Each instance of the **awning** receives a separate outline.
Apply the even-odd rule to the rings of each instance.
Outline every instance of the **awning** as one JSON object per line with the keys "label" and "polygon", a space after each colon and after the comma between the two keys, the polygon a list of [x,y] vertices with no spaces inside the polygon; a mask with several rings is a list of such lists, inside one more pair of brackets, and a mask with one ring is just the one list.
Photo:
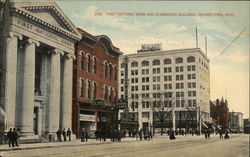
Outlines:
{"label": "awning", "polygon": [[209,128],[208,127],[204,122],[202,123],[205,128]]}

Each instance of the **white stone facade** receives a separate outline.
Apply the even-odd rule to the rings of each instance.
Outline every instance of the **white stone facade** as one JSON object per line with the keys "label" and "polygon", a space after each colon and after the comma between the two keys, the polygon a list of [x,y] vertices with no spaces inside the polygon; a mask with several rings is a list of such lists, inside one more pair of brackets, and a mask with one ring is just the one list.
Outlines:
{"label": "white stone facade", "polygon": [[72,128],[71,122],[72,118],[72,70],[74,55],[74,44],[81,37],[73,24],[67,18],[56,4],[52,2],[33,2],[21,3],[7,3],[5,10],[5,31],[4,35],[6,40],[2,41],[4,48],[2,54],[5,59],[4,66],[5,72],[3,76],[3,90],[1,94],[3,98],[2,105],[6,113],[5,122],[5,129],[14,128],[19,128],[22,134],[33,135],[43,135],[49,133],[53,134],[59,129],[68,128]]}
{"label": "white stone facade", "polygon": [[[153,125],[153,111],[154,101],[158,102],[161,101],[166,102],[165,107],[165,111],[172,111],[175,105],[175,112],[182,111],[186,111],[188,110],[196,112],[196,117],[197,123],[201,123],[201,121],[209,121],[210,107],[209,108],[210,92],[210,79],[209,60],[205,53],[204,54],[200,48],[194,48],[190,49],[181,49],[165,51],[142,52],[126,55],[128,58],[128,96],[129,112],[134,112],[138,114],[139,129],[143,128],[144,122],[148,123],[147,126],[151,129]],[[125,73],[124,56],[121,56],[119,60],[119,99],[125,99]],[[171,101],[173,106],[169,105],[167,101]],[[132,111],[133,107],[133,101],[135,105],[134,111]],[[171,92],[173,95],[165,94]],[[175,63],[179,60],[182,63]],[[189,62],[187,57],[191,57]],[[156,93],[160,93],[159,97]],[[180,58],[184,59],[182,62]],[[119,112],[122,113],[123,109]]]}

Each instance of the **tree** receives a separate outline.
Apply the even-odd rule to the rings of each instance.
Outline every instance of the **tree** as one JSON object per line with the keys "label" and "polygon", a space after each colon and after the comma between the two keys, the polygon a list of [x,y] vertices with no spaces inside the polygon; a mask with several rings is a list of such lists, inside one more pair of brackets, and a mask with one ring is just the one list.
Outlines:
{"label": "tree", "polygon": [[172,107],[172,99],[171,101],[168,100],[170,99],[165,97],[165,93],[163,93],[157,92],[159,93],[154,93],[153,95],[154,101],[151,101],[151,105],[154,117],[153,119],[155,122],[156,116],[158,120],[159,119],[161,130],[161,135],[163,135],[163,131],[165,127],[164,128],[164,123],[168,118],[169,116],[170,118],[170,114],[168,114],[168,110],[171,108],[170,106],[170,102]]}

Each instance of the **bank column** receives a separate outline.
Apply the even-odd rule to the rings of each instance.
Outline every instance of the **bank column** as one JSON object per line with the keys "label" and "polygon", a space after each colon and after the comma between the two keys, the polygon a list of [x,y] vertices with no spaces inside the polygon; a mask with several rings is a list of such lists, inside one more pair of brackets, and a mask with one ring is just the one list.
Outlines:
{"label": "bank column", "polygon": [[50,81],[50,87],[49,98],[48,121],[48,126],[47,131],[50,133],[54,133],[59,129],[59,125],[60,101],[60,75],[61,70],[60,65],[61,55],[64,52],[57,49],[52,50],[54,51],[50,51],[51,55],[51,62]]}
{"label": "bank column", "polygon": [[69,54],[65,54],[63,65],[62,85],[62,90],[61,101],[62,99],[61,108],[61,123],[60,125],[61,129],[66,128],[66,129],[72,127],[71,122],[72,124],[72,87],[72,83],[73,67],[72,67],[74,55],[67,53]]}
{"label": "bank column", "polygon": [[21,121],[21,126],[20,128],[22,133],[25,134],[32,134],[34,133],[33,128],[34,105],[34,95],[35,75],[35,47],[38,46],[39,46],[39,42],[36,41],[31,39],[28,39],[25,44],[24,61],[24,69],[23,80],[22,99],[22,105],[20,113],[21,112],[22,112]]}
{"label": "bank column", "polygon": [[6,74],[5,81],[6,79],[5,88],[5,96],[6,114],[7,128],[5,129],[9,130],[9,128],[11,128],[15,127],[15,118],[16,98],[16,71],[17,67],[18,39],[19,37],[19,40],[22,40],[22,36],[16,33],[12,32],[10,32],[8,38],[7,36],[6,53]]}

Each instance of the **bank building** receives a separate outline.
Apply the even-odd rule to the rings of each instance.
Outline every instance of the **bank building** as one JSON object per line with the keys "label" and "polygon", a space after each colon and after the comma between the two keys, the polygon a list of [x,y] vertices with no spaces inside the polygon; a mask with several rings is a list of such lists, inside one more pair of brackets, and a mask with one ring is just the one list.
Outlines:
{"label": "bank building", "polygon": [[1,51],[0,62],[1,73],[0,77],[1,81],[0,103],[1,107],[5,114],[5,121],[4,123],[6,131],[14,127],[20,129],[21,134],[27,137],[39,137],[36,135],[41,135],[50,134],[55,135],[56,130],[65,128],[67,129],[72,127],[72,74],[74,54],[74,45],[81,37],[76,28],[57,5],[53,2],[10,2],[5,4],[4,8],[1,13]]}

